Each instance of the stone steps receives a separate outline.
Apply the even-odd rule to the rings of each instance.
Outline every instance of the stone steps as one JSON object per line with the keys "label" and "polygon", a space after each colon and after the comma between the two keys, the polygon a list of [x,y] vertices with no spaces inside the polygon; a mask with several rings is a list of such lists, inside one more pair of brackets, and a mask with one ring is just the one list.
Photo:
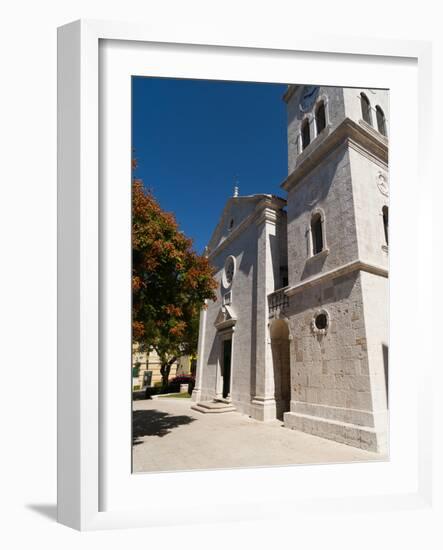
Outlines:
{"label": "stone steps", "polygon": [[190,407],[192,409],[206,414],[210,413],[215,414],[231,412],[235,411],[236,409],[231,403],[219,400],[214,400],[212,401],[204,401],[196,403]]}

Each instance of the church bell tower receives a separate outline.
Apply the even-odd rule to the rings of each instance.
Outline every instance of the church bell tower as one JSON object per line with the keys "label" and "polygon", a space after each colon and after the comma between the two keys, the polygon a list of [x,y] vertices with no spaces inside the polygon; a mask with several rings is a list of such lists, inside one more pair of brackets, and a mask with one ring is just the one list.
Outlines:
{"label": "church bell tower", "polygon": [[369,450],[383,452],[387,451],[388,399],[388,230],[389,193],[388,174],[388,137],[389,91],[381,90],[290,85],[284,97],[288,116],[288,176],[282,186],[287,192],[288,270],[288,288],[285,292],[289,299],[287,315],[291,341],[291,386],[290,409],[283,417],[286,426]]}

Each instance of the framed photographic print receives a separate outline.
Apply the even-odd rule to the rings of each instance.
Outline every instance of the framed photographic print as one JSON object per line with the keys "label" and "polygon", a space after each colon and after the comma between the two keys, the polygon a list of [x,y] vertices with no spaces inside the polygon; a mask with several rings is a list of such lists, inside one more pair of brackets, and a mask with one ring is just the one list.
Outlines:
{"label": "framed photographic print", "polygon": [[[303,35],[282,42],[205,44],[178,36],[160,36],[138,25],[84,21],[59,28],[59,443],[59,521],[79,529],[91,529],[282,517],[330,508],[372,510],[428,506],[430,496],[428,403],[425,392],[431,349],[418,345],[426,327],[419,323],[427,291],[421,266],[430,264],[428,247],[419,246],[423,195],[414,193],[417,186],[431,194],[426,174],[429,99],[425,92],[430,76],[430,49],[426,43],[311,38]],[[155,505],[145,497],[155,493]],[[420,134],[420,144],[410,138]]]}

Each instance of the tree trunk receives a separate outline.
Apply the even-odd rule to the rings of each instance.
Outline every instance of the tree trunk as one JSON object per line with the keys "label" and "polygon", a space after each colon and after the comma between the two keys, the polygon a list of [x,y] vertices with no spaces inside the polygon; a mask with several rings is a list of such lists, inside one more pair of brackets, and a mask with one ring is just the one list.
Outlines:
{"label": "tree trunk", "polygon": [[162,389],[165,389],[168,385],[169,380],[169,376],[172,364],[176,361],[177,358],[175,356],[168,360],[164,358],[161,358],[161,364],[160,371],[162,378]]}
{"label": "tree trunk", "polygon": [[164,362],[162,361],[160,369],[160,371],[162,378],[162,389],[164,389],[167,387],[168,383],[171,365],[170,366],[169,362]]}

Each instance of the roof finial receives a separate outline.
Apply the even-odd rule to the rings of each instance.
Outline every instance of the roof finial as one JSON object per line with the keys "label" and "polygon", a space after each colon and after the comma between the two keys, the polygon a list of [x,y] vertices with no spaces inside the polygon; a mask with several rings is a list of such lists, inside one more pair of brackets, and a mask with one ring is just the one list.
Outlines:
{"label": "roof finial", "polygon": [[239,193],[238,178],[238,176],[235,176],[234,179],[234,191],[233,196],[234,198],[238,197]]}

